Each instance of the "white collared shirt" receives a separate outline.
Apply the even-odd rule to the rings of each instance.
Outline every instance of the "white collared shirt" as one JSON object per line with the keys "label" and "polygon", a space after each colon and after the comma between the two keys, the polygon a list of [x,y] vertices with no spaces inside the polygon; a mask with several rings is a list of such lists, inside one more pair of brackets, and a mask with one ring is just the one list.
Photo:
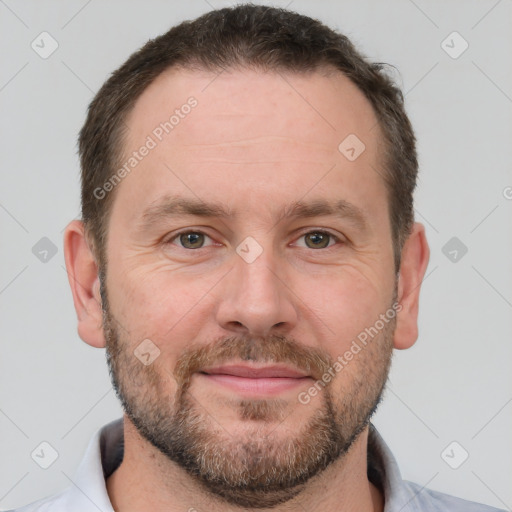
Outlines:
{"label": "white collared shirt", "polygon": [[[41,499],[23,507],[8,512],[114,512],[106,487],[106,479],[115,471],[122,461],[124,450],[123,417],[109,423],[98,430],[90,441],[85,454],[72,480],[73,484],[60,493]],[[384,512],[506,512],[503,510],[468,501],[422,487],[414,483],[402,480],[398,466],[390,450],[374,426],[370,424],[368,440],[368,474],[370,481],[384,492]]]}

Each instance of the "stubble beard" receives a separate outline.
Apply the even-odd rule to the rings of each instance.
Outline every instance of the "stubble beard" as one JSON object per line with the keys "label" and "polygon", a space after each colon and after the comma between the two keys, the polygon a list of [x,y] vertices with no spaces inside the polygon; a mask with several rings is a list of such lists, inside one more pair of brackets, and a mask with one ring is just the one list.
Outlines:
{"label": "stubble beard", "polygon": [[[112,384],[126,414],[142,437],[201,485],[203,490],[234,506],[257,509],[273,508],[292,499],[302,491],[309,480],[343,457],[368,425],[381,400],[390,369],[395,318],[382,331],[358,356],[358,367],[342,396],[333,398],[332,386],[326,385],[309,404],[293,403],[277,398],[267,400],[235,399],[229,401],[244,422],[244,431],[227,431],[203,406],[189,389],[192,375],[206,363],[212,364],[235,359],[291,363],[320,376],[334,363],[327,353],[300,345],[282,335],[260,338],[234,337],[224,338],[209,345],[190,349],[180,357],[172,374],[154,363],[146,367],[132,354],[136,344],[131,340],[121,340],[103,290],[103,325],[107,346],[106,355]],[[316,407],[307,422],[297,428],[286,423],[290,407]],[[293,435],[282,436],[283,427],[297,429]],[[176,388],[174,397],[170,397],[169,385]]]}

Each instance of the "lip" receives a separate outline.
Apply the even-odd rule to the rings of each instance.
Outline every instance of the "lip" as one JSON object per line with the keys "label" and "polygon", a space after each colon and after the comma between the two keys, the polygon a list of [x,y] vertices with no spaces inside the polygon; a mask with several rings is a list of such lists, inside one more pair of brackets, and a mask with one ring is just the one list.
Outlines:
{"label": "lip", "polygon": [[311,377],[301,371],[282,365],[274,365],[262,367],[258,367],[242,365],[227,365],[223,366],[207,368],[197,374],[201,380],[205,380],[210,384],[216,384],[242,395],[254,398],[276,395],[286,391],[295,389],[311,379]]}
{"label": "lip", "polygon": [[295,369],[282,365],[271,365],[259,367],[244,365],[225,365],[221,366],[203,369],[201,373],[205,373],[209,375],[228,375],[240,377],[256,379],[267,378],[299,378],[308,377],[308,375]]}

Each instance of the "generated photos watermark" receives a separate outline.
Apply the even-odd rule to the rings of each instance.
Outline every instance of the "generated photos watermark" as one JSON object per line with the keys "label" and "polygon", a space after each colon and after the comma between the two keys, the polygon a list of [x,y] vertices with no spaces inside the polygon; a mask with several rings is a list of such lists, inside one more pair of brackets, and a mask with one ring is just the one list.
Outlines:
{"label": "generated photos watermark", "polygon": [[100,187],[94,189],[93,194],[96,199],[101,200],[110,192],[128,175],[129,175],[150,152],[157,147],[159,143],[179,125],[184,118],[198,105],[198,100],[191,95],[184,104],[174,110],[173,114],[166,120],[157,125],[147,137],[144,143],[137,150],[133,151],[131,155],[115,173]]}
{"label": "generated photos watermark", "polygon": [[357,335],[356,339],[352,340],[350,347],[343,354],[338,356],[336,360],[330,368],[306,391],[299,393],[298,400],[303,405],[310,403],[312,397],[316,396],[327,384],[353,360],[355,356],[365,349],[378,333],[382,331],[387,324],[396,317],[396,314],[402,310],[402,305],[396,302],[384,313],[380,314],[379,319],[375,321],[373,325],[366,328]]}

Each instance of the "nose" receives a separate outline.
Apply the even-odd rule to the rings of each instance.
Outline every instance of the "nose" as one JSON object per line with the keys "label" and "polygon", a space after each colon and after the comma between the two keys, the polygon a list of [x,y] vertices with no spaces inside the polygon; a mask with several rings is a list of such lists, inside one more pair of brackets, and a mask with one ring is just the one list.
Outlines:
{"label": "nose", "polygon": [[270,334],[283,334],[289,331],[296,325],[298,316],[296,305],[296,299],[286,276],[280,275],[270,250],[265,250],[257,259],[249,263],[235,253],[234,258],[234,267],[225,278],[219,291],[220,300],[216,312],[218,325],[226,331],[257,336],[266,336]]}

